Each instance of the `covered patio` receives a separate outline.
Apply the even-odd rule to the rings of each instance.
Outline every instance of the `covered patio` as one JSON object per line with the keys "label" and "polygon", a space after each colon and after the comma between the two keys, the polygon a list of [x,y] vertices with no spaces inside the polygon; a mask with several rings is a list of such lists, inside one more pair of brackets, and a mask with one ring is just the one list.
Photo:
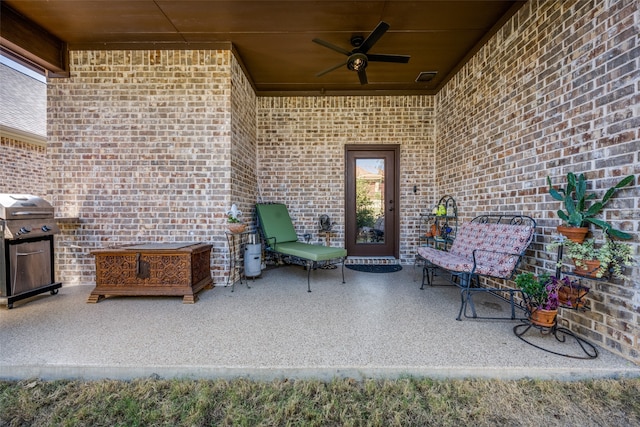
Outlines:
{"label": "covered patio", "polygon": [[[382,91],[382,75],[369,68],[370,84],[362,85],[346,67],[326,76],[348,85],[341,92],[314,85],[308,93],[260,90],[263,79],[247,59],[247,40],[218,39],[220,24],[228,15],[190,10],[217,40],[157,44],[149,39],[135,44],[106,24],[121,20],[104,20],[93,2],[35,2],[15,0],[2,2],[4,18],[14,16],[19,31],[24,17],[34,19],[28,27],[37,36],[42,25],[57,37],[63,70],[47,70],[46,144],[37,145],[1,135],[0,162],[8,172],[0,177],[2,192],[31,193],[52,203],[61,232],[55,238],[55,273],[63,288],[59,296],[44,296],[0,314],[3,349],[1,370],[29,375],[106,373],[115,377],[152,374],[166,366],[165,376],[198,374],[276,376],[289,372],[318,375],[362,375],[449,372],[512,376],[547,372],[547,361],[566,375],[618,375],[617,358],[609,359],[609,351],[640,367],[640,185],[640,136],[637,111],[640,87],[637,0],[466,2],[486,10],[486,4],[513,3],[515,7],[451,73],[439,72],[426,88],[412,76],[393,80],[421,86],[417,91]],[[587,174],[590,189],[601,195],[622,176],[635,175],[634,183],[620,192],[599,217],[628,233],[635,264],[628,268],[624,279],[590,281],[589,311],[559,314],[564,326],[608,349],[593,361],[578,361],[549,354],[521,342],[513,334],[513,322],[455,322],[459,297],[456,289],[419,289],[410,272],[422,236],[422,218],[444,194],[456,199],[460,224],[481,214],[522,213],[537,220],[536,235],[520,268],[536,274],[556,271],[556,251],[547,249],[562,222],[557,214],[560,204],[549,195],[547,179],[564,186],[566,173]],[[121,298],[87,306],[86,296],[97,280],[93,251],[113,246],[145,243],[206,242],[212,245],[211,277],[220,286],[230,275],[225,213],[235,203],[245,214],[252,231],[255,202],[280,202],[289,206],[299,239],[310,233],[312,243],[325,243],[317,228],[322,214],[337,223],[331,245],[347,246],[347,150],[356,146],[397,148],[396,206],[395,261],[405,269],[391,276],[350,273],[345,286],[317,274],[313,294],[306,294],[304,272],[269,271],[254,287],[205,291],[197,304],[188,307],[173,299]],[[275,76],[288,76],[295,67],[315,85],[325,60],[312,61],[309,55],[325,55],[328,67],[337,53],[312,41],[316,38],[344,45],[354,31],[367,33],[385,19],[392,27],[376,47],[381,52],[409,54],[423,72],[435,69],[424,58],[441,56],[450,46],[430,40],[431,27],[411,44],[391,41],[410,34],[422,21],[414,11],[419,4],[431,20],[430,5],[448,2],[375,1],[375,10],[364,20],[358,2],[346,2],[357,11],[326,13],[328,24],[340,23],[339,34],[332,35],[323,27],[303,26],[301,37],[290,37],[301,16],[315,20],[307,10],[292,15],[287,8],[275,8],[293,17],[293,28],[271,20],[304,57],[296,62],[281,48],[284,58],[259,52],[266,64],[279,66]],[[163,21],[172,19],[167,7],[239,5],[257,14],[275,2],[136,2]],[[94,22],[106,25],[100,34],[79,40],[65,32],[76,24],[94,30]],[[599,245],[606,237],[592,226],[591,235]],[[132,2],[114,2],[108,13],[117,16],[116,4],[128,8]],[[165,34],[176,32],[182,18],[175,18]],[[478,18],[459,5],[451,8],[465,11],[474,27]],[[76,18],[81,3],[91,20]],[[31,37],[29,46],[42,47],[41,38]],[[266,44],[282,47],[281,42],[265,37]],[[406,64],[387,64],[399,73]],[[66,15],[60,5],[75,9]]]}
{"label": "covered patio", "polygon": [[[346,284],[341,284],[340,269],[313,271],[313,293],[306,292],[306,273],[301,267],[289,266],[265,270],[260,278],[234,287],[219,287],[203,291],[195,304],[183,304],[179,297],[110,297],[97,304],[85,304],[92,286],[64,286],[56,296],[42,295],[16,304],[12,310],[0,310],[0,340],[7,351],[0,353],[0,377],[7,379],[38,378],[129,379],[153,376],[163,378],[248,378],[258,380],[282,378],[396,378],[409,375],[439,378],[519,378],[566,379],[640,377],[640,367],[600,347],[597,359],[581,360],[559,356],[537,349],[518,339],[512,331],[517,321],[456,320],[460,293],[456,287],[433,287],[420,290],[420,269],[408,266],[396,273],[371,274],[345,269]],[[487,314],[508,314],[508,307],[495,298],[479,296],[476,305]],[[557,342],[551,335],[539,342],[560,353],[576,351],[574,344]],[[529,335],[541,337],[539,331],[529,331]]]}

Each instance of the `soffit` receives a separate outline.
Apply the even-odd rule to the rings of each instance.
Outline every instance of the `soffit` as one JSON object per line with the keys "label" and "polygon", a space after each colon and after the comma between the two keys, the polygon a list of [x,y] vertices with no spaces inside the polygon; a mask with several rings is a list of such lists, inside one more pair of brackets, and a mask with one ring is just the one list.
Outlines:
{"label": "soffit", "polygon": [[[258,95],[368,94],[434,94],[497,29],[527,1],[478,0],[420,1],[317,1],[295,0],[288,1],[252,0],[208,1],[174,0],[112,0],[108,1],[66,0],[4,0],[5,4],[67,45],[69,49],[152,48],[197,48],[222,42],[231,43]],[[369,84],[361,86],[357,74],[344,66],[320,77],[315,74],[347,59],[344,55],[312,42],[315,37],[349,50],[353,49],[349,42],[353,35],[367,36],[382,20],[391,26],[368,53],[411,55],[408,64],[370,62],[366,70]],[[415,82],[420,72],[438,71],[431,82]]]}

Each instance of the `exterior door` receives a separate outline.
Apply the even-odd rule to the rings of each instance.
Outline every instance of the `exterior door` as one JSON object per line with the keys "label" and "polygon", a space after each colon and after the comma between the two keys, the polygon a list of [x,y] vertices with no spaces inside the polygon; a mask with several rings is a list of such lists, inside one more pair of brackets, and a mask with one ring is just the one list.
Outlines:
{"label": "exterior door", "polygon": [[346,247],[349,256],[392,256],[397,258],[399,254],[399,206],[398,201],[399,145],[346,145],[346,204],[346,220],[345,227]]}

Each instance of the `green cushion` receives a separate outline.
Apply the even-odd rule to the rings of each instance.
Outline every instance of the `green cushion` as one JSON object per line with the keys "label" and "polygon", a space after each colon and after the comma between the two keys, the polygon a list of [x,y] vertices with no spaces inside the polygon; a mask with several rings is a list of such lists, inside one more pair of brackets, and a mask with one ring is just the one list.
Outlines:
{"label": "green cushion", "polygon": [[347,253],[346,249],[316,245],[300,242],[299,241],[287,209],[284,204],[256,204],[256,210],[260,226],[267,241],[273,251],[292,256],[313,261],[324,261],[346,257]]}
{"label": "green cushion", "polygon": [[300,242],[286,242],[277,244],[273,248],[276,252],[301,258],[313,261],[325,261],[334,259],[347,257],[347,251],[343,248],[330,247],[318,245],[314,245]]}
{"label": "green cushion", "polygon": [[277,243],[290,242],[296,242],[298,238],[290,217],[287,208],[284,204],[256,204],[256,210],[260,225],[265,237],[269,244]]}

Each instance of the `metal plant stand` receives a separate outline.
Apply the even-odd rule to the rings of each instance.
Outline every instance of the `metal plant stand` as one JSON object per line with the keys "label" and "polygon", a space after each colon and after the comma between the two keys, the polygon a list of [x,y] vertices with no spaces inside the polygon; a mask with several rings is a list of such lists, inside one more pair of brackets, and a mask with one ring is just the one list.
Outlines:
{"label": "metal plant stand", "polygon": [[[437,215],[431,212],[420,214],[419,239],[418,246],[430,246],[447,251],[451,246],[456,236],[458,225],[457,203],[453,197],[446,195],[440,198],[436,206],[444,205],[446,210],[446,215]],[[414,268],[419,265],[423,265],[423,278],[422,285],[420,289],[424,289],[425,278],[431,286],[435,273],[436,267],[425,265],[424,261],[418,255],[414,262]],[[432,226],[436,234],[434,235],[432,231]]]}
{"label": "metal plant stand", "polygon": [[242,255],[243,253],[244,246],[246,246],[245,236],[249,235],[251,231],[245,231],[238,233],[234,233],[226,230],[225,233],[227,240],[229,252],[228,251],[229,259],[229,274],[226,281],[226,286],[231,285],[231,291],[234,292],[236,280],[242,284],[243,278],[245,280],[247,288],[250,288],[247,278],[245,274]]}
{"label": "metal plant stand", "polygon": [[[593,359],[598,356],[598,352],[595,346],[588,341],[578,336],[573,332],[566,328],[557,326],[557,319],[554,323],[552,327],[548,328],[539,326],[532,323],[526,318],[522,324],[516,325],[513,329],[515,335],[520,339],[530,345],[547,352],[565,357],[580,359]],[[532,328],[539,330],[542,335],[552,335],[559,342],[563,343],[567,342],[567,338],[573,339],[583,353],[574,354],[564,353],[551,350],[535,343],[525,337],[525,334]],[[556,259],[561,260],[563,256],[563,247],[559,245]],[[576,310],[586,310],[586,307],[576,307],[560,306],[565,309]],[[560,278],[562,275],[561,267],[556,268],[556,277]],[[581,296],[583,299],[586,293]]]}
{"label": "metal plant stand", "polygon": [[[543,351],[565,357],[580,359],[593,359],[598,356],[598,352],[595,346],[589,342],[579,337],[567,328],[557,326],[557,324],[550,328],[546,328],[535,325],[528,321],[524,321],[524,323],[517,325],[513,328],[514,334],[520,339],[530,345]],[[543,347],[527,339],[524,335],[532,328],[539,330],[542,335],[552,335],[558,341],[563,343],[567,341],[567,337],[573,338],[584,354],[573,354],[556,352],[548,348]]]}

